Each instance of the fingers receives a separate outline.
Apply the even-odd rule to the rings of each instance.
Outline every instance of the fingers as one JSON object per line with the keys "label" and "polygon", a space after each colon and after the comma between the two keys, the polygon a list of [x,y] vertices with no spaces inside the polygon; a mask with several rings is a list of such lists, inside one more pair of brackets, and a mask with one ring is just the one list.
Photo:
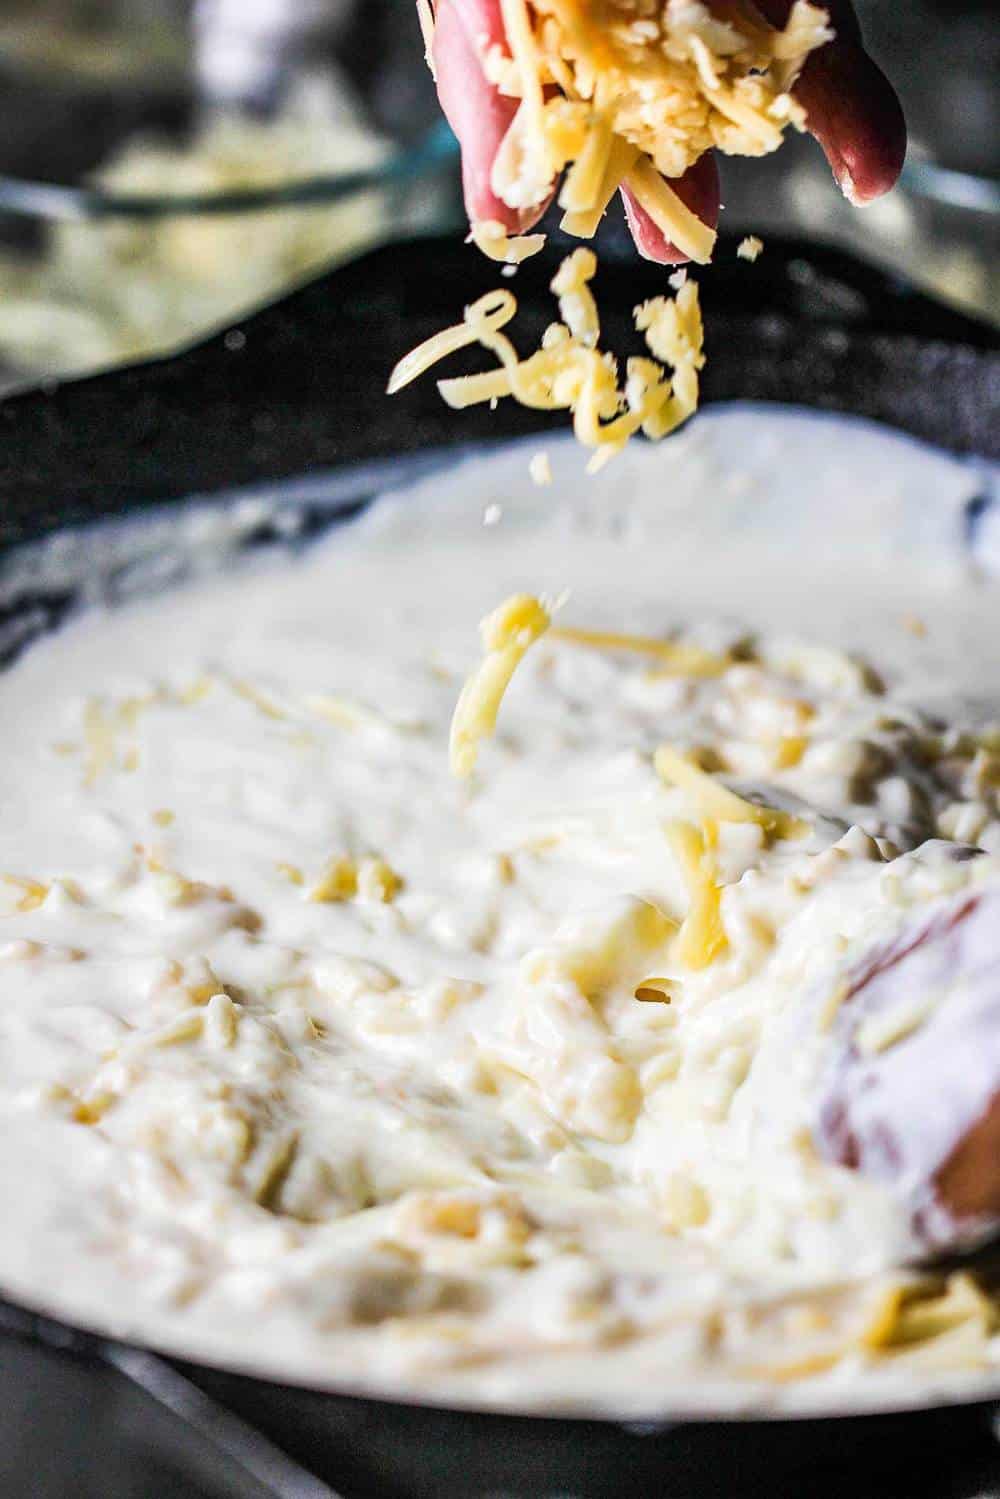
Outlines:
{"label": "fingers", "polygon": [[[896,182],[905,157],[906,132],[900,104],[889,82],[863,48],[857,18],[850,0],[825,0],[837,38],[809,58],[793,90],[806,111],[808,127],[822,147],[838,183],[848,200],[861,205],[887,192]],[[433,48],[441,105],[461,145],[464,195],[469,221],[495,220],[511,233],[523,232],[539,220],[547,204],[519,210],[510,208],[490,187],[493,161],[516,113],[517,100],[501,95],[483,74],[482,56],[494,44],[506,48],[500,0],[438,0]],[[717,224],[720,202],[719,178],[713,157],[706,155],[672,185],[689,208],[713,228]],[[658,263],[678,263],[687,258],[671,244],[627,189],[621,189],[626,214],[639,254]],[[759,9],[773,25],[784,25],[793,0],[757,0]]]}
{"label": "fingers", "polygon": [[461,146],[463,189],[467,216],[472,223],[493,219],[513,234],[529,229],[544,213],[547,203],[521,210],[510,208],[491,188],[491,173],[496,154],[516,113],[519,101],[500,94],[484,75],[481,56],[494,43],[506,47],[498,0],[437,0],[433,51],[440,104]]}
{"label": "fingers", "polygon": [[808,127],[823,149],[838,184],[849,202],[860,206],[882,196],[894,186],[902,169],[906,151],[906,126],[899,100],[884,74],[863,49],[848,41],[834,41],[808,59],[794,93],[806,110]]}
{"label": "fingers", "polygon": [[[507,50],[499,0],[439,0],[435,8],[434,58],[441,106],[461,146],[464,200],[470,221],[495,220],[511,233],[524,232],[541,218],[549,202],[526,209],[511,209],[490,187],[493,162],[517,110],[518,101],[500,94],[483,73],[482,56],[494,44]],[[706,156],[672,186],[690,209],[714,228],[719,214],[719,180],[713,159]],[[622,191],[626,212],[638,249],[646,258],[663,263],[676,263],[686,259],[665,237],[627,190]]]}
{"label": "fingers", "polygon": [[[693,213],[711,228],[716,228],[720,209],[720,182],[716,161],[713,153],[705,153],[682,177],[670,181],[670,186]],[[630,231],[638,251],[645,259],[664,264],[680,264],[689,259],[670,242],[626,187],[620,189]]]}
{"label": "fingers", "polygon": [[[906,152],[906,128],[901,106],[889,81],[864,49],[859,25],[851,0],[822,0],[836,34],[835,39],[809,57],[792,92],[806,110],[808,128],[822,147],[840,188],[849,201],[860,206],[890,191],[900,174]],[[758,8],[773,25],[783,25],[791,8],[791,0],[757,0]]]}

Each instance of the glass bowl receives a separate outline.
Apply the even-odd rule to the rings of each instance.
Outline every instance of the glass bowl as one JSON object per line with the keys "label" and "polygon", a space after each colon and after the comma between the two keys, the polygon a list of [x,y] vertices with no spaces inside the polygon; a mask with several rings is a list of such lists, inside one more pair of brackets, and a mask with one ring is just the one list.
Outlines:
{"label": "glass bowl", "polygon": [[[289,51],[268,38],[266,76],[220,80],[205,30],[205,4],[193,15],[184,0],[114,0],[98,7],[81,0],[9,0],[12,10],[0,18],[0,387],[42,376],[80,373],[173,350],[372,244],[403,234],[449,230],[462,225],[455,142],[439,115],[413,4],[402,0],[322,0],[336,26]],[[289,0],[293,21],[303,7]]]}
{"label": "glass bowl", "polygon": [[832,189],[824,160],[810,139],[788,136],[780,154],[768,161],[725,161],[722,170],[728,227],[767,238],[767,232],[795,234],[831,243],[871,260],[964,309],[1000,321],[1000,91],[996,86],[1000,45],[994,0],[855,0],[869,50],[892,79],[902,99],[909,127],[909,154],[899,185],[893,193],[860,211],[850,206]]}

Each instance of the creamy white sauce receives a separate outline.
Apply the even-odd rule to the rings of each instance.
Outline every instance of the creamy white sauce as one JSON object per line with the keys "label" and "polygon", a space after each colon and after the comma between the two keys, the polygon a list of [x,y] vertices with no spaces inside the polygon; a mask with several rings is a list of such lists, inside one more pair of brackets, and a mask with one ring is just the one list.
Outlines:
{"label": "creamy white sauce", "polygon": [[[732,411],[703,418],[660,451],[636,446],[592,482],[569,444],[552,445],[553,486],[532,485],[524,446],[456,466],[379,505],[299,560],[257,565],[84,621],[37,645],[0,681],[0,874],[0,946],[0,1282],[11,1293],[109,1331],[291,1379],[505,1407],[653,1414],[667,1410],[919,1399],[993,1377],[991,1347],[967,1370],[887,1370],[857,1345],[875,1297],[913,1246],[906,1217],[889,1191],[820,1161],[809,1142],[811,1095],[826,1044],[814,1014],[845,964],[928,899],[1000,876],[996,784],[973,756],[941,750],[936,779],[913,768],[941,724],[982,726],[1000,714],[995,662],[998,593],[963,557],[965,511],[979,480],[971,468],[869,426],[790,414]],[[447,725],[485,613],[513,590],[559,598],[561,624],[682,637],[720,651],[755,633],[757,658],[711,680],[655,675],[655,662],[542,639],[521,665],[471,786],[448,775]],[[703,971],[683,972],[643,926],[651,907],[681,921],[688,901],[663,825],[692,815],[689,798],[657,781],[651,752],[660,742],[715,749],[731,783],[807,814],[812,834],[768,848],[758,828],[723,823],[717,855],[729,949]],[[760,1380],[837,1342],[845,1356],[809,1383]],[[336,858],[354,861],[345,899],[310,900]],[[649,974],[676,980],[672,1004],[639,1003],[633,990]],[[980,843],[988,857],[957,866],[931,838]],[[844,652],[860,652],[887,680],[879,696]],[[780,744],[804,737],[802,758],[781,768]]]}

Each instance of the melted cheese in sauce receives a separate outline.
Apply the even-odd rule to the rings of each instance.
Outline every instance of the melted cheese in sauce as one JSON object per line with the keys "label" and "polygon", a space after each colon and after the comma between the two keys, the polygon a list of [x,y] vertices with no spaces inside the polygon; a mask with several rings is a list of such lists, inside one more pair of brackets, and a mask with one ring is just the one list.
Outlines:
{"label": "melted cheese in sauce", "polygon": [[[703,419],[665,450],[628,453],[608,480],[584,486],[567,444],[553,446],[554,485],[541,494],[525,476],[524,449],[458,466],[392,498],[298,562],[254,567],[74,626],[33,649],[0,683],[0,1188],[11,1206],[0,1229],[0,1274],[8,1291],[115,1332],[292,1378],[510,1407],[629,1412],[902,1399],[992,1375],[991,1313],[962,1353],[912,1369],[888,1356],[910,1230],[888,1192],[820,1161],[809,1137],[809,1091],[824,1051],[820,1011],[845,963],[932,896],[1000,877],[996,753],[984,728],[1000,702],[992,663],[998,598],[957,560],[972,471],[877,430],[800,416],[734,412]],[[470,782],[450,777],[447,728],[476,653],[476,621],[509,593],[564,594],[557,629],[522,661]],[[706,819],[688,773],[656,774],[662,744],[754,804],[792,816]],[[687,952],[700,869],[710,873],[715,937],[704,962]],[[987,857],[958,865],[931,839],[979,842]],[[685,650],[618,649],[623,631]],[[976,1293],[951,1286],[948,1309]]]}

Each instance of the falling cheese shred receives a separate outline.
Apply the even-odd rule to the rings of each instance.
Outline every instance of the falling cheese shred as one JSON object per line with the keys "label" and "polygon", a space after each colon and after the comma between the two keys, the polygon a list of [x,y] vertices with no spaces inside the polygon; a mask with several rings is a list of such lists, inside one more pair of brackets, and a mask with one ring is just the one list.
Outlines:
{"label": "falling cheese shred", "polygon": [[580,247],[562,262],[551,284],[558,299],[560,320],[547,328],[540,349],[522,361],[503,330],[518,308],[512,293],[499,288],[466,307],[464,321],[429,338],[404,357],[391,372],[387,392],[396,393],[441,359],[475,342],[496,356],[497,367],[486,372],[439,381],[439,393],[455,409],[508,397],[535,410],[571,410],[577,439],[593,451],[588,470],[595,473],[640,430],[651,440],[661,440],[694,413],[699,399],[699,373],[703,365],[703,327],[696,283],[688,280],[672,298],[654,297],[635,310],[635,321],[655,358],[630,357],[626,364],[624,387],[620,386],[617,360],[599,349],[601,330],[597,305],[590,286],[598,266],[591,250]]}
{"label": "falling cheese shred", "polygon": [[480,628],[484,657],[463,687],[451,723],[449,754],[452,774],[465,779],[474,771],[480,742],[494,733],[500,704],[518,666],[529,648],[548,630],[551,620],[549,612],[538,599],[529,595],[517,594],[508,599],[482,621]]}
{"label": "falling cheese shred", "polygon": [[482,220],[471,224],[469,238],[488,258],[509,265],[516,265],[536,254],[545,246],[546,235],[540,233],[514,236],[509,236],[500,222],[495,220]]}
{"label": "falling cheese shred", "polygon": [[700,817],[720,822],[741,823],[756,823],[770,837],[784,839],[804,836],[810,830],[806,822],[782,810],[770,808],[745,800],[704,771],[685,755],[667,745],[662,745],[655,751],[654,764],[657,773],[663,781],[690,794]]}
{"label": "falling cheese shred", "polygon": [[763,242],[758,236],[745,236],[737,248],[737,258],[753,263],[758,259],[764,248]]}
{"label": "falling cheese shred", "polygon": [[517,308],[516,300],[508,290],[498,289],[479,299],[466,309],[463,322],[433,335],[408,353],[394,368],[390,376],[387,388],[388,395],[396,394],[440,360],[461,349],[478,342],[488,347],[487,336],[498,333],[515,315]]}

